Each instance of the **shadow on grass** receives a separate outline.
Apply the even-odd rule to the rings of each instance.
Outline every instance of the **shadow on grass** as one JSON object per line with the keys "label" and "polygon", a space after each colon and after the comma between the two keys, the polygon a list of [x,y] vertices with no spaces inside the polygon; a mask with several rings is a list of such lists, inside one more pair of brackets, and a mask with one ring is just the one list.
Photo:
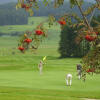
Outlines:
{"label": "shadow on grass", "polygon": [[59,59],[59,57],[51,56],[47,56],[47,59],[50,60],[55,60]]}

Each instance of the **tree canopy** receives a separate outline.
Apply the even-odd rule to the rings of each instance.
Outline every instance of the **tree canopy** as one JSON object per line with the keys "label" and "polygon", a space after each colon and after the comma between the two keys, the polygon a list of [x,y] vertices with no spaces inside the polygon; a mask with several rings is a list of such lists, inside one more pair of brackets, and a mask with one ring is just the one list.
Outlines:
{"label": "tree canopy", "polygon": [[[88,15],[92,14],[90,18],[91,18],[90,22],[92,19],[94,10],[96,9],[100,10],[100,2],[99,0],[95,0],[96,2],[96,3],[90,6],[84,11],[83,12],[82,5],[84,4],[84,0],[69,0],[71,8],[77,6],[79,10],[82,17],[81,17],[74,13],[66,14],[62,15],[57,21],[61,26],[61,29],[63,29],[66,24],[67,23],[69,22],[73,24],[73,28],[74,27],[79,26],[77,27],[82,27],[78,30],[75,31],[78,33],[78,34],[75,40],[77,44],[81,43],[84,39],[89,42],[90,46],[90,51],[83,57],[82,62],[83,68],[82,66],[83,72],[83,77],[85,81],[85,78],[87,72],[97,73],[100,73],[100,25],[98,22],[97,25],[93,27],[90,23],[87,18]],[[35,44],[32,46],[34,49],[38,48],[39,45],[42,39],[47,36],[47,31],[43,26],[43,22],[38,25],[35,31],[35,35],[34,32],[29,32],[26,36],[25,34],[21,41],[20,48],[19,48],[22,52],[28,49],[30,43]],[[39,8],[37,0],[18,0],[18,4],[16,5],[16,9],[20,8],[24,9],[32,15],[33,15],[33,11],[32,7],[37,9]],[[53,4],[55,9],[63,5],[64,4],[64,0],[54,0]],[[54,16],[49,16],[49,19],[46,21],[48,21],[51,26],[56,20]],[[48,6],[50,1],[48,0],[43,0],[43,4],[46,6]],[[74,24],[72,22],[71,19],[73,16],[76,21],[76,23],[74,23]],[[30,35],[32,38],[33,39],[29,39]],[[70,16],[70,21],[69,19]],[[88,70],[89,68],[89,71]]]}

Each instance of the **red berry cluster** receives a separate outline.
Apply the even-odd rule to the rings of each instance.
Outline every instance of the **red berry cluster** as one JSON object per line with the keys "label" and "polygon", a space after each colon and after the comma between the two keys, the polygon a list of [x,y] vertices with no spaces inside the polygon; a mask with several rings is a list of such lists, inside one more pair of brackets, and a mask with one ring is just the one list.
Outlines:
{"label": "red berry cluster", "polygon": [[37,29],[35,32],[36,35],[43,35],[44,33],[41,29]]}
{"label": "red berry cluster", "polygon": [[28,34],[24,34],[24,39],[21,45],[21,46],[18,47],[18,49],[22,52],[23,52],[27,49],[26,46],[28,46],[32,41],[32,39],[29,39],[27,35]]}
{"label": "red berry cluster", "polygon": [[[20,41],[20,46],[18,48],[21,52],[25,52],[24,51],[29,49],[31,47],[29,46],[32,41],[34,43],[31,45],[32,49],[37,49],[39,45],[37,42],[37,41],[40,42],[42,41],[43,37],[46,37],[47,36],[46,33],[45,29],[40,25],[36,28],[35,33],[34,35],[33,32],[27,31],[25,33],[22,37]],[[28,37],[32,37],[32,39],[31,39]]]}
{"label": "red berry cluster", "polygon": [[95,40],[96,38],[96,36],[87,35],[86,34],[85,39],[90,42]]}
{"label": "red berry cluster", "polygon": [[59,21],[57,22],[61,25],[66,25],[66,21]]}
{"label": "red berry cluster", "polygon": [[95,68],[90,68],[86,71],[87,73],[91,72],[95,72]]}
{"label": "red berry cluster", "polygon": [[99,33],[99,32],[95,32],[97,36]]}
{"label": "red berry cluster", "polygon": [[32,4],[27,5],[27,4],[22,3],[21,6],[21,8],[25,8],[26,12],[27,11],[32,7]]}
{"label": "red berry cluster", "polygon": [[18,49],[23,52],[25,49],[23,46],[19,46]]}
{"label": "red berry cluster", "polygon": [[66,25],[66,23],[65,18],[61,17],[63,18],[60,18],[58,22],[61,26]]}
{"label": "red berry cluster", "polygon": [[21,4],[22,9],[23,8],[26,8],[26,4]]}
{"label": "red berry cluster", "polygon": [[98,32],[92,32],[88,34],[85,36],[85,39],[90,42],[95,40],[97,38]]}
{"label": "red berry cluster", "polygon": [[28,38],[23,41],[27,43],[28,43],[28,44],[32,42],[32,40]]}

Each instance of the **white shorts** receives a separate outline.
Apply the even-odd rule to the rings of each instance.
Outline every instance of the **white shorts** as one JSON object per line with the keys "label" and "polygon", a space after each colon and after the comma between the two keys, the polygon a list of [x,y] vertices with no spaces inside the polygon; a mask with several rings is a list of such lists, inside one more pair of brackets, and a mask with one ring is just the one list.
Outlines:
{"label": "white shorts", "polygon": [[72,79],[72,74],[67,74],[67,79]]}

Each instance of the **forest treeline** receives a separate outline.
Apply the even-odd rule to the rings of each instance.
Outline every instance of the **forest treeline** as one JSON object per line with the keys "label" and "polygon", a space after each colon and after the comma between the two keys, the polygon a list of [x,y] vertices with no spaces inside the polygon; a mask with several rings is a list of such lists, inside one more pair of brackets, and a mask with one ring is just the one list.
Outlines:
{"label": "forest treeline", "polygon": [[16,10],[15,6],[16,7],[15,5],[17,4],[13,3],[9,3],[7,4],[0,5],[0,25],[21,25],[29,23],[28,22],[28,17],[27,13],[23,10],[21,9],[17,11]]}
{"label": "forest treeline", "polygon": [[[4,4],[0,5],[0,25],[18,25],[27,24],[28,22],[28,18],[29,14],[23,9],[16,10],[16,3],[6,3],[8,4]],[[57,17],[55,18],[61,17],[59,16],[65,13],[68,13],[73,12],[78,13],[79,17],[80,15],[80,13],[77,7],[76,7],[72,9],[71,10],[69,2],[65,2],[63,6],[60,7],[55,9],[54,7],[53,9],[53,3],[51,2],[52,3],[48,5],[50,6],[45,7],[43,3],[41,2],[39,2],[39,8],[38,10],[34,9],[34,16],[47,16],[51,14],[53,14]],[[92,3],[85,2],[83,9],[84,8],[85,8],[89,7]],[[95,15],[99,13],[98,12],[97,10]]]}

